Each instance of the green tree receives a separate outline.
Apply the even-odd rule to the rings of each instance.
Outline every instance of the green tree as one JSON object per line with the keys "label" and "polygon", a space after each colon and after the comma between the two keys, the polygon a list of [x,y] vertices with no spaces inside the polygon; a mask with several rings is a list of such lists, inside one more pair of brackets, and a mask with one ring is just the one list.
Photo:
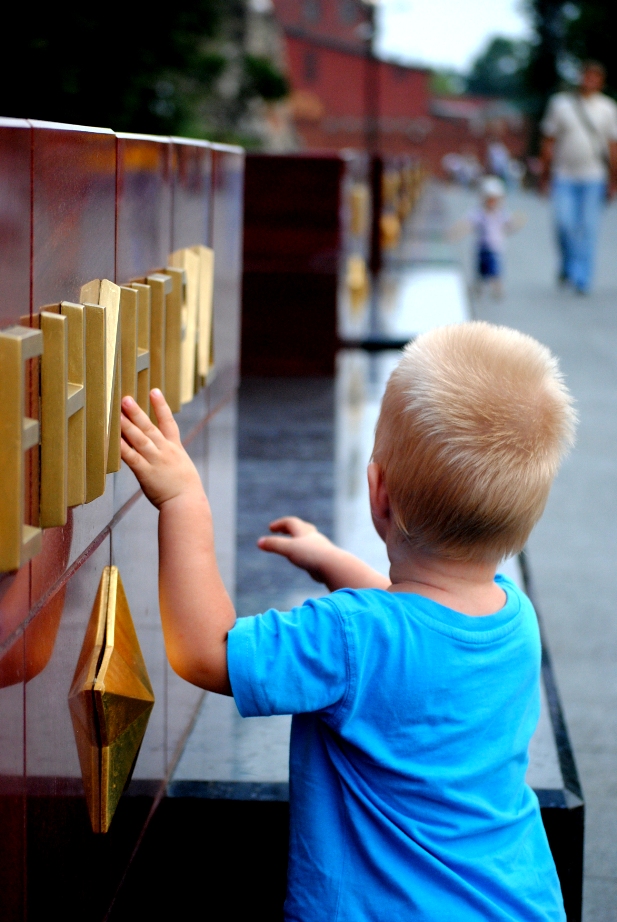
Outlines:
{"label": "green tree", "polygon": [[447,96],[464,94],[467,84],[466,76],[453,69],[444,68],[431,71],[431,92],[436,95]]}
{"label": "green tree", "polygon": [[529,56],[529,44],[524,41],[517,41],[503,37],[494,37],[473,64],[467,80],[467,92],[474,94],[501,97],[520,100],[525,92],[525,72]]}
{"label": "green tree", "polygon": [[576,3],[569,0],[526,0],[537,40],[532,44],[526,79],[529,96],[532,101],[534,114],[539,115],[545,106],[548,96],[565,83],[571,82],[575,78],[577,66],[586,58],[598,59],[608,70],[608,91],[613,95],[617,95],[617,68],[614,64],[614,37],[617,27],[617,5],[606,0],[582,0]]}
{"label": "green tree", "polygon": [[594,59],[601,61],[607,69],[607,87],[612,96],[617,96],[617,67],[615,63],[615,52],[614,43],[617,32],[617,5],[606,0],[592,0],[592,2],[566,3],[564,9],[567,20],[565,42],[567,52],[577,60]]}
{"label": "green tree", "polygon": [[[254,60],[245,61],[242,46],[246,8],[244,0],[180,0],[157,13],[137,0],[111,0],[104,4],[87,4],[66,0],[62,3],[31,5],[22,2],[11,9],[10,39],[7,32],[0,61],[0,112],[5,115],[111,127],[116,130],[200,136],[224,136],[234,131],[234,125],[251,98],[276,94],[275,77],[279,76],[278,91],[284,96],[279,74]],[[224,92],[219,88],[229,72],[233,72]]]}

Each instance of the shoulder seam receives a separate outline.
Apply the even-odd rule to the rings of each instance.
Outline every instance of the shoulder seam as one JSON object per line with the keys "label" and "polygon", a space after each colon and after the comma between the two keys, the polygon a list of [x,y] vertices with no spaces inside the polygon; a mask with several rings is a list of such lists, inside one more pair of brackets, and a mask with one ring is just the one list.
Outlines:
{"label": "shoulder seam", "polygon": [[332,715],[340,727],[344,712],[347,708],[351,696],[355,689],[357,677],[347,630],[347,620],[346,615],[330,597],[330,600],[335,610],[341,629],[345,654],[346,669],[348,678],[346,691]]}

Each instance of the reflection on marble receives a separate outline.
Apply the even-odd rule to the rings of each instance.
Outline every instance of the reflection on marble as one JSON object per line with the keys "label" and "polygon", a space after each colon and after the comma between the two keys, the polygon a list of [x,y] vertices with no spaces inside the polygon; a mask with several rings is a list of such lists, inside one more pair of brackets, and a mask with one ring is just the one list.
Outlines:
{"label": "reflection on marble", "polygon": [[82,779],[68,703],[68,696],[103,568],[110,564],[110,541],[107,537],[96,551],[81,566],[68,583],[63,614],[52,655],[45,669],[26,685],[26,735],[27,771],[29,779],[38,778]]}
{"label": "reflection on marble", "polygon": [[236,432],[237,418],[236,401],[227,404],[209,421],[205,435],[208,449],[208,464],[207,475],[204,481],[212,512],[217,563],[226,587],[233,600],[235,596],[236,568],[236,469],[237,463]]}
{"label": "reflection on marble", "polygon": [[[288,782],[289,775],[288,768],[289,736],[291,718],[287,716],[242,719],[232,698],[209,693],[201,709],[192,734],[184,750],[173,777],[174,781],[198,780],[205,781],[271,783]],[[211,745],[203,745],[207,740]]]}
{"label": "reflection on marble", "polygon": [[140,488],[135,476],[127,465],[122,460],[120,470],[112,475],[113,479],[113,511],[114,515],[138,492]]}
{"label": "reflection on marble", "polygon": [[334,436],[334,387],[331,379],[315,378],[249,378],[242,382],[239,401],[238,452],[238,507],[237,528],[238,556],[236,605],[239,616],[254,614],[272,607],[287,610],[308,597],[323,594],[324,589],[307,575],[276,555],[266,554],[255,547],[258,537],[267,533],[269,521],[284,515],[296,515],[312,522],[323,532],[332,537],[332,515]]}
{"label": "reflection on marble", "polygon": [[402,267],[414,264],[453,264],[457,262],[457,255],[455,247],[447,238],[452,219],[446,200],[438,183],[429,180],[413,212],[405,225],[403,238],[396,250],[386,254],[385,262],[388,267]]}
{"label": "reflection on marble", "polygon": [[462,322],[469,319],[469,309],[463,275],[457,267],[417,267],[400,272],[385,270],[379,278],[379,310],[376,334],[378,338],[401,341],[438,326]]}
{"label": "reflection on marble", "polygon": [[157,529],[158,511],[142,496],[124,517],[113,528],[111,539],[112,563],[118,566],[139,641],[155,696],[155,702],[133,775],[135,779],[161,779],[165,776],[166,758],[165,746],[166,714],[166,660],[160,624],[158,600],[158,546]]}
{"label": "reflection on marble", "polygon": [[[23,725],[24,715],[24,690],[23,679],[14,684],[0,688],[0,796],[4,793],[2,777],[18,778],[23,775],[24,767]],[[23,650],[24,641],[22,636],[16,641],[22,660],[24,655]]]}
{"label": "reflection on marble", "polygon": [[344,342],[359,342],[382,343],[386,348],[389,343],[402,344],[417,335],[437,326],[463,322],[471,317],[464,279],[458,266],[412,266],[400,271],[385,268],[374,283],[373,293],[364,301],[352,306],[348,298],[339,295],[339,337]]}
{"label": "reflection on marble", "polygon": [[[73,508],[73,533],[69,561],[69,566],[85,551],[92,542],[104,529],[112,518],[114,508],[114,474],[108,474],[106,480],[106,489],[103,495],[86,505],[77,506]],[[58,573],[58,577],[62,574]]]}
{"label": "reflection on marble", "polygon": [[355,554],[386,576],[389,571],[389,564],[384,545],[374,529],[370,516],[366,469],[372,455],[375,428],[386,383],[400,356],[399,350],[387,350],[371,353],[356,349],[340,351],[337,360],[335,415],[335,477],[334,506],[334,542]]}
{"label": "reflection on marble", "polygon": [[214,144],[213,149],[213,162],[214,172],[213,197],[212,245],[216,254],[214,273],[213,312],[213,338],[214,374],[209,377],[208,392],[210,412],[214,411],[235,392],[238,381],[240,342],[240,307],[241,301],[244,162],[244,150]]}
{"label": "reflection on marble", "polygon": [[184,440],[188,437],[194,428],[199,425],[208,414],[208,387],[203,387],[194,397],[191,401],[183,405],[179,413],[175,413],[175,419],[179,427],[181,438]]}

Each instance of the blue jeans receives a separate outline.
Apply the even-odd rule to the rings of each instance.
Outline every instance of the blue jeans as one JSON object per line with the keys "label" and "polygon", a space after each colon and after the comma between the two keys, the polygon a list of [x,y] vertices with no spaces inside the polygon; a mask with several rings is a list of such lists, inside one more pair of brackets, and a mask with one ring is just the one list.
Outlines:
{"label": "blue jeans", "polygon": [[606,200],[606,182],[602,180],[575,180],[556,177],[553,183],[552,194],[558,240],[561,256],[561,275],[570,281],[578,290],[587,291],[590,287],[594,265],[595,249],[603,206]]}

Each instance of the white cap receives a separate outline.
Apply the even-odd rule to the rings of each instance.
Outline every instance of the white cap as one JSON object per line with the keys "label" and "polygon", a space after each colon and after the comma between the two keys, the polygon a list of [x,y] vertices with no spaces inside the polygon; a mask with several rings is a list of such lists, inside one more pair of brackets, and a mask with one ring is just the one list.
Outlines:
{"label": "white cap", "polygon": [[483,198],[501,198],[505,196],[506,190],[504,182],[499,178],[495,176],[484,176],[481,182],[481,191]]}

